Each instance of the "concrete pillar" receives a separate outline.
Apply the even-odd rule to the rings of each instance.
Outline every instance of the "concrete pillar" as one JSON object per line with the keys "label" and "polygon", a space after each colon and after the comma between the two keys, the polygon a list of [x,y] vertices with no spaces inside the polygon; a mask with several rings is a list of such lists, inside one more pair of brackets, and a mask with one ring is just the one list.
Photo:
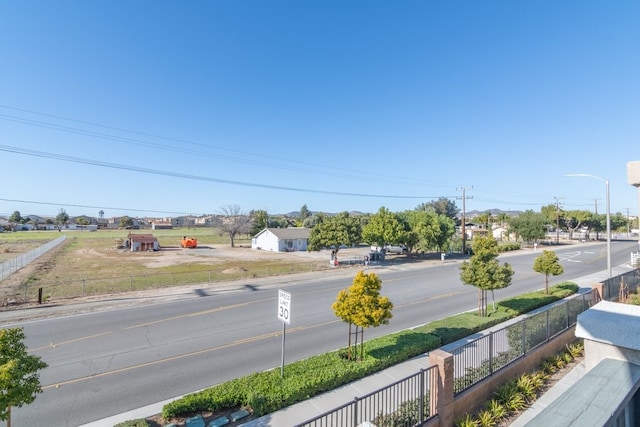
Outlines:
{"label": "concrete pillar", "polygon": [[604,289],[603,283],[596,283],[592,284],[592,289],[596,289],[597,295],[597,299],[598,300],[594,301],[594,304],[600,301],[604,300]]}
{"label": "concrete pillar", "polygon": [[438,349],[429,353],[429,361],[431,366],[438,366],[438,373],[437,390],[430,395],[430,414],[437,413],[440,420],[440,427],[450,427],[454,425],[454,382],[453,355],[442,350]]}

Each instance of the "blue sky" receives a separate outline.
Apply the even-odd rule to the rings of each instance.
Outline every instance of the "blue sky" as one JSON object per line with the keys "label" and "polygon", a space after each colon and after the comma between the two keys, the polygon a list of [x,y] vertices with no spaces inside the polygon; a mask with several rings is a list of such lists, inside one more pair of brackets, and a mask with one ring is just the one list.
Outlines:
{"label": "blue sky", "polygon": [[311,211],[376,211],[382,206],[398,212],[441,197],[452,198],[461,209],[464,188],[466,210],[535,210],[558,201],[562,208],[605,211],[606,185],[594,178],[564,176],[573,173],[591,174],[610,181],[611,211],[638,215],[638,192],[627,183],[626,162],[640,160],[640,25],[640,2],[634,1],[399,1],[63,1],[0,2],[0,183],[0,215],[21,214],[56,215],[61,208],[70,214],[158,216],[217,213],[227,205],[285,214],[306,204]]}

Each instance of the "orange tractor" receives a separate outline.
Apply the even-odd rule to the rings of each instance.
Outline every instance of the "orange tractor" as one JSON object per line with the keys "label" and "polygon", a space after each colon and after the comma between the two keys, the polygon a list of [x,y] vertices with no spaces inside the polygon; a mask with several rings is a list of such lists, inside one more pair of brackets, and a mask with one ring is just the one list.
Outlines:
{"label": "orange tractor", "polygon": [[187,238],[185,235],[182,239],[181,243],[181,247],[184,248],[196,248],[197,246],[197,239],[193,238]]}

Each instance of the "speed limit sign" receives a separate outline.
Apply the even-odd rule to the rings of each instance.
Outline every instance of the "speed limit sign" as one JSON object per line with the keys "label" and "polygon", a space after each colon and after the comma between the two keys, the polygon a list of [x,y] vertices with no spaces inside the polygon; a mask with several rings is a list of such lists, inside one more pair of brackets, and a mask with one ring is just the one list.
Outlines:
{"label": "speed limit sign", "polygon": [[286,324],[290,324],[291,306],[291,295],[287,292],[279,289],[278,304],[278,311],[277,315],[278,319],[286,323]]}

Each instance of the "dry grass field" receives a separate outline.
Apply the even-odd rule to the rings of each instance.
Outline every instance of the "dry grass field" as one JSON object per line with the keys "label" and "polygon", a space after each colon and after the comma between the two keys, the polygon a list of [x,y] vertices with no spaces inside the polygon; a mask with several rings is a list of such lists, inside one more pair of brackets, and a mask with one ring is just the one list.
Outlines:
{"label": "dry grass field", "polygon": [[[42,287],[45,300],[57,300],[77,297],[169,287],[198,283],[207,283],[308,271],[316,271],[329,268],[329,251],[281,253],[252,250],[247,235],[237,239],[232,249],[227,237],[212,229],[175,229],[171,230],[132,230],[132,234],[152,233],[158,240],[162,250],[155,252],[133,252],[117,247],[117,241],[127,239],[128,230],[86,232],[74,231],[64,232],[68,239],[62,245],[0,282],[0,304],[5,305],[37,301],[38,290]],[[30,232],[0,233],[0,262],[19,255],[60,236],[59,232]],[[364,256],[368,251],[367,247],[352,249],[344,249],[339,252],[344,259]],[[182,236],[198,238],[198,247],[194,249],[184,249],[179,246]]]}

